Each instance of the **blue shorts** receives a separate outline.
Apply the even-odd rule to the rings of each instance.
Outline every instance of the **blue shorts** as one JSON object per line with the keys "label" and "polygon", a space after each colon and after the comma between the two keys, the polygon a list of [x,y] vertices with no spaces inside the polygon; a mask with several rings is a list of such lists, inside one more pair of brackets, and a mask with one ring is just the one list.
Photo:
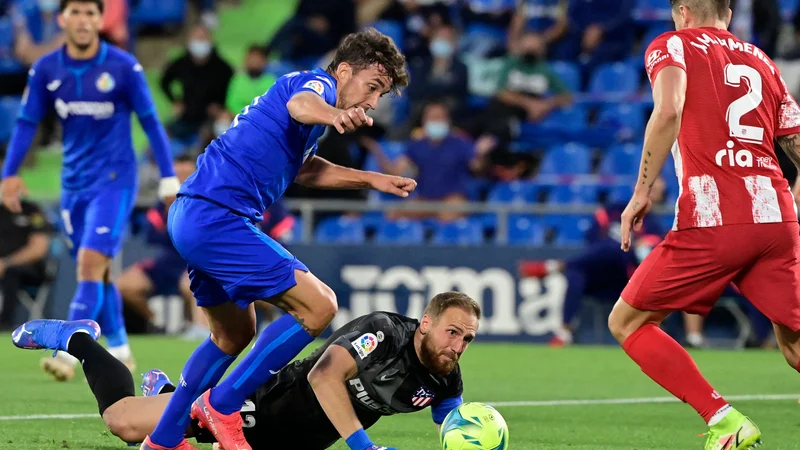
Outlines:
{"label": "blue shorts", "polygon": [[265,234],[248,218],[237,215],[228,209],[204,199],[182,196],[170,208],[168,220],[169,233],[176,248],[188,265],[191,289],[199,306],[213,306],[233,301],[243,309],[256,300],[265,300],[281,293],[296,285],[295,270],[308,272],[308,268],[278,243]]}
{"label": "blue shorts", "polygon": [[115,257],[121,249],[124,229],[132,211],[135,199],[135,188],[112,188],[93,192],[77,191],[63,191],[61,199],[61,228],[68,238],[70,246],[70,253],[74,259],[79,249],[83,248],[95,250],[111,258]]}
{"label": "blue shorts", "polygon": [[148,277],[154,285],[153,295],[172,295],[178,292],[180,280],[183,275],[186,271],[186,264],[180,256],[176,254],[174,255],[159,255],[158,257],[141,261],[137,265]]}

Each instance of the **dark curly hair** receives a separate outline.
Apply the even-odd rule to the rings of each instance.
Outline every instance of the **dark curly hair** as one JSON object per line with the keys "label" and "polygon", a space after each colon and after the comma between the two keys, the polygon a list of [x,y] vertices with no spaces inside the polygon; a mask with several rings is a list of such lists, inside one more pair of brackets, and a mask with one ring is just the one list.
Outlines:
{"label": "dark curly hair", "polygon": [[93,3],[97,6],[100,13],[102,14],[104,10],[104,4],[103,0],[60,0],[60,12],[64,12],[68,6],[72,3]]}
{"label": "dark curly hair", "polygon": [[390,92],[396,94],[409,83],[409,76],[405,67],[406,60],[391,38],[372,28],[367,28],[362,31],[348,35],[337,49],[332,61],[327,69],[329,73],[334,73],[341,63],[348,63],[356,72],[367,68],[376,64],[391,80]]}
{"label": "dark curly hair", "polygon": [[682,5],[694,10],[698,14],[705,16],[712,14],[716,14],[717,18],[724,19],[727,17],[727,12],[730,7],[730,0],[670,0],[671,6],[675,9]]}

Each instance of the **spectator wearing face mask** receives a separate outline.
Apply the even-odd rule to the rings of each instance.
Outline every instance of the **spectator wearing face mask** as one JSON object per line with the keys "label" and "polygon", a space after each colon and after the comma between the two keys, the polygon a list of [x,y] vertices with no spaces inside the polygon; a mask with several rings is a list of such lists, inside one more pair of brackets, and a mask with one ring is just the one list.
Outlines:
{"label": "spectator wearing face mask", "polygon": [[57,22],[60,5],[60,0],[38,0],[34,2],[17,2],[18,8],[15,19],[15,38],[14,51],[17,58],[25,64],[30,66],[42,56],[55,50],[64,44],[64,37]]}
{"label": "spectator wearing face mask", "polygon": [[[230,65],[220,57],[214,45],[210,30],[202,25],[196,25],[190,33],[186,53],[168,65],[161,79],[161,88],[173,106],[174,120],[167,128],[171,135],[179,139],[187,139],[196,135],[204,123],[215,119],[225,108],[226,96],[230,82],[234,72]],[[175,94],[174,85],[180,85],[182,94]]]}
{"label": "spectator wearing face mask", "polygon": [[444,102],[456,118],[463,112],[468,94],[468,71],[466,66],[456,54],[458,39],[456,30],[450,26],[442,26],[433,32],[429,47],[431,57],[423,60],[411,68],[411,75],[415,82],[409,85],[408,94],[412,104],[421,105],[412,110],[412,117],[418,117],[422,110],[424,103],[433,99]]}
{"label": "spectator wearing face mask", "polygon": [[[378,161],[384,172],[396,175],[403,175],[412,170],[416,172],[415,178],[418,183],[416,194],[418,201],[440,201],[450,203],[462,203],[467,201],[467,188],[473,172],[479,172],[484,164],[484,154],[476,150],[474,144],[454,134],[451,127],[450,112],[443,102],[432,102],[426,105],[422,116],[423,138],[409,142],[406,153],[393,161],[388,159],[378,144],[374,141],[368,148]],[[447,212],[434,213],[403,213],[395,214],[391,218],[406,217],[424,217],[433,216],[443,221],[455,220],[464,214]]]}
{"label": "spectator wearing face mask", "polygon": [[246,55],[244,63],[244,71],[234,75],[229,86],[226,99],[226,106],[229,112],[235,115],[241,112],[244,107],[252,103],[253,99],[264,94],[275,83],[276,79],[273,75],[265,72],[265,68],[267,63],[267,56],[264,49],[257,45],[251,45]]}

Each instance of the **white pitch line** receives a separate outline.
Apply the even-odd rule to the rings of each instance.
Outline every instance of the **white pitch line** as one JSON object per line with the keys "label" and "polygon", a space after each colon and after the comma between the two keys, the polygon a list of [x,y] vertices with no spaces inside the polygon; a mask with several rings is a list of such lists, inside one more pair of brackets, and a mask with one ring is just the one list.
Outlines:
{"label": "white pitch line", "polygon": [[[484,402],[496,407],[542,407],[565,406],[608,405],[643,404],[674,403],[680,401],[673,397],[647,397],[645,398],[588,399],[562,400],[532,401],[500,402]],[[0,416],[0,421],[48,420],[63,420],[100,418],[99,413],[89,414],[55,414]],[[764,395],[740,395],[726,396],[725,400],[736,401],[783,401],[800,399],[800,394],[768,394]]]}

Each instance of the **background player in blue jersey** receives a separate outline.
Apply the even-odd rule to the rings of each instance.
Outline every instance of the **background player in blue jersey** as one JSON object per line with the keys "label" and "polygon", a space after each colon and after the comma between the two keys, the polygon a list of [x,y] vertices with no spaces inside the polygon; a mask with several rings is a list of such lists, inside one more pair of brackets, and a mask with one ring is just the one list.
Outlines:
{"label": "background player in blue jersey", "polygon": [[[38,122],[50,111],[55,109],[63,128],[64,160],[62,174],[61,214],[63,229],[70,241],[72,254],[78,261],[78,286],[70,308],[69,319],[95,319],[100,323],[111,353],[132,367],[133,362],[122,317],[120,296],[109,276],[110,262],[120,249],[123,230],[133,206],[137,187],[137,164],[131,136],[131,112],[135,112],[151,143],[162,177],[159,193],[169,204],[180,187],[172,166],[166,134],[157,117],[141,66],[132,55],[100,41],[98,31],[102,23],[103,0],[61,0],[58,21],[65,33],[66,44],[38,60],[31,69],[22,109],[10,142],[0,187],[3,202],[12,212],[20,209],[19,196],[26,188],[17,174],[34,137]],[[74,362],[55,358],[46,358],[42,366],[60,380],[72,378]]]}
{"label": "background player in blue jersey", "polygon": [[[153,433],[143,442],[142,449],[192,449],[183,437],[192,413],[226,450],[250,449],[242,432],[241,405],[256,388],[276,373],[327,327],[338,309],[335,294],[292,255],[257,227],[266,208],[282,195],[292,181],[314,188],[345,189],[370,188],[407,198],[417,185],[411,179],[339,167],[315,155],[318,139],[329,125],[342,134],[373,123],[365,112],[376,107],[381,96],[407,86],[404,57],[389,38],[371,28],[345,37],[328,68],[284,75],[265,95],[258,97],[236,117],[230,129],[213,142],[199,158],[197,171],[183,184],[169,215],[169,232],[177,250],[188,264],[193,294],[208,317],[211,335],[191,356],[184,369],[177,388]],[[221,384],[212,388],[240,352],[250,343],[256,331],[253,301],[266,300],[288,312],[265,329],[250,352]],[[348,441],[352,448],[363,450],[373,445],[360,427]]]}

